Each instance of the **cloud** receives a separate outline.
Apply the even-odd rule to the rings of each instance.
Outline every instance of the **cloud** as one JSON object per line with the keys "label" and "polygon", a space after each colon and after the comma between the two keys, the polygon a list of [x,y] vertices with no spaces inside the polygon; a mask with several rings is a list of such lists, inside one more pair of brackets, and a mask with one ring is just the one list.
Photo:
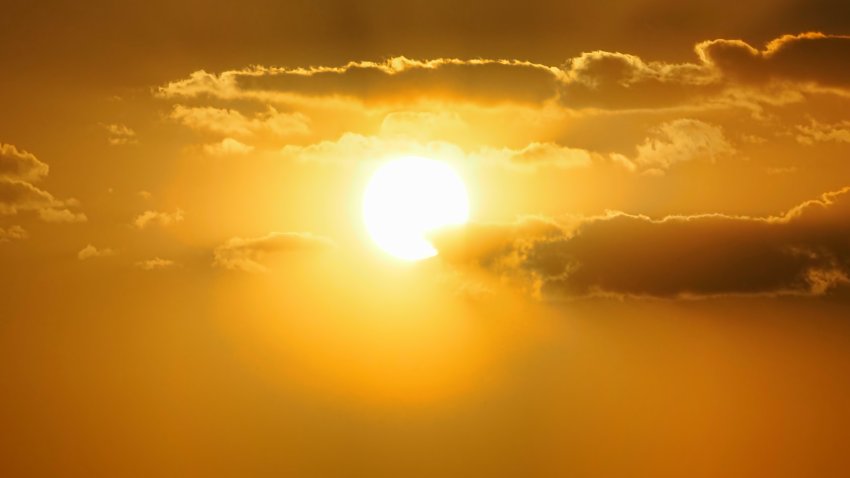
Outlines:
{"label": "cloud", "polygon": [[170,114],[171,118],[192,129],[200,131],[219,134],[227,136],[248,137],[263,133],[270,134],[281,137],[305,134],[310,131],[309,118],[301,112],[287,113],[282,113],[269,106],[265,112],[259,113],[250,118],[236,110],[211,107],[189,107],[181,105],[175,105]]}
{"label": "cloud", "polygon": [[83,222],[87,220],[85,214],[71,211],[70,208],[77,207],[78,203],[74,199],[64,200],[58,200],[46,191],[40,189],[25,181],[0,178],[0,214],[7,215],[13,215],[26,211],[35,211],[41,219],[47,222]]}
{"label": "cloud", "polygon": [[105,248],[99,249],[92,244],[88,244],[87,246],[78,252],[77,256],[79,260],[85,260],[93,258],[103,257],[107,257],[112,256],[116,254],[113,250],[109,248]]}
{"label": "cloud", "polygon": [[582,54],[567,61],[564,66],[565,78],[560,90],[560,100],[563,105],[574,108],[630,109],[668,107],[692,101],[702,96],[718,95],[723,89],[718,72],[704,64],[696,63],[684,63],[646,62],[638,56],[616,52],[595,51]]}
{"label": "cloud", "polygon": [[326,250],[333,247],[334,243],[330,239],[309,233],[295,232],[273,232],[264,236],[249,238],[233,237],[215,249],[214,254],[214,265],[225,269],[249,272],[266,272],[267,268],[262,263],[263,259],[269,255],[283,252],[306,251],[317,251]]}
{"label": "cloud", "polygon": [[0,143],[0,179],[15,180],[31,182],[40,180],[48,174],[49,170],[48,165],[40,161],[32,154],[25,151],[18,150],[14,145],[8,144]]}
{"label": "cloud", "polygon": [[798,125],[796,128],[797,132],[795,136],[796,141],[801,144],[810,145],[823,142],[833,142],[850,143],[850,120],[846,120],[831,124],[827,124],[811,119],[809,125]]}
{"label": "cloud", "polygon": [[304,68],[255,67],[213,74],[202,71],[195,72],[188,78],[169,83],[158,90],[159,95],[165,97],[188,97],[209,96],[227,99],[253,99],[265,101],[295,101],[306,98],[322,98],[343,97],[368,102],[390,103],[425,98],[439,98],[470,102],[496,103],[500,102],[539,103],[556,96],[560,69],[530,62],[515,60],[483,59],[466,60],[446,58],[427,60],[415,60],[404,57],[394,57],[382,62],[365,61],[353,62],[337,67],[324,66]]}
{"label": "cloud", "polygon": [[701,160],[715,161],[718,157],[734,154],[735,150],[725,137],[721,128],[696,119],[679,119],[663,123],[652,130],[643,143],[637,146],[637,155],[631,160],[622,155],[615,155],[614,159],[633,171],[640,171],[650,174],[662,174],[674,164],[688,161]]}
{"label": "cloud", "polygon": [[840,35],[829,35],[817,32],[809,32],[796,35],[784,35],[768,43],[765,49],[759,50],[741,40],[713,40],[700,43],[696,46],[697,55],[705,63],[715,67],[728,79],[745,83],[762,83],[775,80],[817,84],[826,87],[850,88],[850,72],[847,68],[847,60],[850,56],[850,36]]}
{"label": "cloud", "polygon": [[421,142],[411,138],[397,137],[368,136],[350,132],[342,135],[336,140],[327,140],[305,146],[295,145],[288,145],[280,150],[281,156],[303,161],[311,161],[331,163],[338,162],[352,162],[380,160],[391,156],[418,155],[448,159],[463,157],[464,153],[462,149],[451,143],[440,141],[433,141]]}
{"label": "cloud", "polygon": [[437,235],[434,242],[444,260],[456,264],[482,268],[507,280],[516,281],[534,296],[551,299],[594,296],[681,297],[700,297],[732,295],[821,295],[850,282],[850,191],[849,187],[801,204],[779,216],[749,217],[714,214],[687,216],[670,216],[659,219],[617,212],[559,222],[543,218],[529,218],[511,225],[472,225]]}
{"label": "cloud", "polygon": [[132,129],[123,124],[100,124],[107,131],[109,144],[115,146],[131,144],[137,144],[138,142],[136,132]]}
{"label": "cloud", "polygon": [[782,167],[769,167],[765,169],[766,173],[769,175],[777,175],[792,174],[797,172],[798,168],[795,166],[786,166]]}
{"label": "cloud", "polygon": [[518,148],[495,148],[486,146],[467,150],[447,141],[426,141],[404,136],[370,136],[353,133],[345,133],[336,140],[327,140],[307,145],[286,145],[279,153],[284,157],[302,161],[343,162],[379,161],[387,158],[408,155],[418,155],[459,162],[479,162],[485,164],[500,165],[508,169],[521,172],[532,172],[547,168],[566,170],[586,168],[603,163],[616,163],[633,172],[651,175],[662,175],[675,164],[692,161],[704,161],[713,162],[720,158],[736,154],[737,150],[726,137],[721,127],[697,119],[682,118],[662,123],[649,130],[648,136],[635,147],[636,151],[632,157],[617,153],[605,154],[589,150],[562,145],[552,142],[533,142]]}
{"label": "cloud", "polygon": [[35,211],[41,219],[47,222],[82,222],[87,220],[85,214],[70,210],[79,206],[75,199],[59,200],[48,192],[31,184],[44,178],[49,172],[48,165],[39,160],[32,154],[22,150],[18,150],[14,145],[0,143],[0,215],[13,215],[26,211]]}
{"label": "cloud", "polygon": [[[574,108],[631,109],[647,108],[654,109],[687,104],[711,107],[740,105],[747,102],[774,103],[778,101],[801,101],[804,97],[792,94],[794,90],[805,91],[812,85],[822,88],[833,88],[847,94],[850,90],[850,75],[846,67],[846,60],[850,55],[850,36],[834,35],[812,32],[796,35],[785,35],[769,42],[762,51],[739,39],[719,39],[700,42],[695,46],[696,62],[672,63],[657,61],[647,61],[637,56],[618,52],[595,51],[582,54],[567,61],[564,66],[565,81],[560,93],[560,100],[564,105]],[[747,90],[743,99],[739,92],[743,87]],[[782,83],[779,92],[772,83]]]}
{"label": "cloud", "polygon": [[468,151],[452,143],[444,141],[423,141],[405,136],[366,136],[354,133],[346,133],[334,141],[323,141],[305,146],[287,145],[280,152],[282,156],[303,161],[330,162],[347,162],[374,161],[392,157],[415,155],[440,158],[449,161],[479,162],[500,165],[513,170],[528,172],[546,167],[564,169],[582,168],[590,166],[598,155],[582,149],[564,146],[549,142],[533,142],[521,148],[498,148],[484,147]]}
{"label": "cloud", "polygon": [[76,213],[68,209],[60,207],[41,208],[38,212],[41,219],[46,222],[65,223],[84,222],[88,221],[86,215],[82,213]]}
{"label": "cloud", "polygon": [[176,263],[172,260],[157,257],[141,261],[135,263],[135,266],[143,270],[147,271],[167,269],[175,267]]}
{"label": "cloud", "polygon": [[172,213],[160,211],[148,210],[139,215],[134,219],[133,223],[137,228],[142,229],[152,226],[166,227],[184,221],[184,211],[178,208]]}
{"label": "cloud", "polygon": [[470,156],[486,161],[496,161],[510,168],[525,171],[532,171],[544,167],[551,167],[561,169],[568,169],[589,167],[593,161],[593,155],[588,151],[581,149],[568,147],[549,142],[542,143],[534,142],[520,149],[504,148],[484,148]]}
{"label": "cloud", "polygon": [[607,158],[601,154],[583,149],[566,146],[551,142],[533,142],[520,148],[503,148],[483,147],[467,151],[452,143],[444,141],[424,141],[402,135],[368,136],[347,132],[335,141],[327,140],[305,146],[287,145],[281,151],[282,156],[303,161],[332,162],[351,162],[380,160],[391,156],[418,155],[442,158],[446,160],[499,164],[510,169],[529,172],[544,168],[570,169],[591,167],[594,163],[609,160],[622,165],[632,171],[661,174],[675,163],[696,160],[712,161],[724,155],[734,154],[735,150],[725,136],[721,128],[695,119],[679,119],[663,123],[650,131],[650,136],[637,146],[637,154],[633,159],[620,154],[613,154]]}
{"label": "cloud", "polygon": [[[650,61],[629,53],[606,51],[585,52],[558,65],[549,65],[514,59],[470,59],[440,58],[423,60],[395,57],[382,61],[358,61],[339,66],[319,66],[304,68],[254,67],[217,73],[198,71],[183,79],[171,82],[159,88],[158,96],[169,98],[211,98],[286,103],[351,100],[363,103],[392,105],[417,103],[424,99],[488,105],[506,103],[540,106],[555,103],[571,109],[654,109],[681,106],[718,107],[747,106],[746,102],[802,101],[803,97],[787,91],[806,91],[813,85],[850,94],[850,73],[845,65],[850,53],[850,37],[817,33],[780,36],[760,50],[741,40],[717,39],[695,44],[695,59],[687,62]],[[781,82],[783,92],[776,92],[773,79]],[[743,88],[750,90],[742,97],[739,91]]]}
{"label": "cloud", "polygon": [[16,214],[22,211],[31,210],[38,210],[51,207],[56,203],[56,199],[47,192],[40,189],[27,182],[14,180],[0,179],[0,214]]}
{"label": "cloud", "polygon": [[8,242],[14,240],[20,240],[28,238],[28,232],[18,225],[13,225],[6,228],[0,227],[0,242]]}
{"label": "cloud", "polygon": [[451,137],[468,132],[469,126],[456,112],[408,111],[399,111],[387,114],[382,121],[380,129],[381,135],[409,137],[425,141],[437,138]]}
{"label": "cloud", "polygon": [[239,141],[232,138],[224,138],[221,142],[203,145],[204,152],[210,155],[216,156],[243,155],[251,152],[255,149],[252,145],[247,145]]}

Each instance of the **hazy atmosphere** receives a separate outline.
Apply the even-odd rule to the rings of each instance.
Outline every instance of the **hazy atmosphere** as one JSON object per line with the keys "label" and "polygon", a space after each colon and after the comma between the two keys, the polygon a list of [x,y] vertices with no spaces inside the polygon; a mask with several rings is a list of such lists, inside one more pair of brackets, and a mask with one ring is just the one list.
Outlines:
{"label": "hazy atmosphere", "polygon": [[377,1],[85,2],[0,0],[0,475],[11,477],[838,477],[850,474],[850,41],[850,2],[828,0],[524,2]]}

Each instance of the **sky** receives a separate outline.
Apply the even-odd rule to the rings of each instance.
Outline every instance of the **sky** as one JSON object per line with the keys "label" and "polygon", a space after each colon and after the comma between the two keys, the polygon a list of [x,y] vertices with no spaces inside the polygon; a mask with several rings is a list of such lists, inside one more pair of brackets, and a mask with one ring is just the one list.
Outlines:
{"label": "sky", "polygon": [[[511,2],[341,0],[210,2],[3,1],[0,24],[0,475],[20,477],[494,476],[661,477],[846,476],[850,463],[850,107],[850,3],[834,0]],[[400,261],[379,248],[363,224],[362,197],[372,175],[388,161],[412,155],[438,160],[454,169],[468,189],[469,222],[428,233],[437,255],[418,262]]]}

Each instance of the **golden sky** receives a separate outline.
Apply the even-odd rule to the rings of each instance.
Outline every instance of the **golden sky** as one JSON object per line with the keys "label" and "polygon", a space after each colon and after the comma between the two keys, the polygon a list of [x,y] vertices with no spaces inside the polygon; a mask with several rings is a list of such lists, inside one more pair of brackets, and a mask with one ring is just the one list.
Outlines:
{"label": "golden sky", "polygon": [[[0,473],[12,477],[473,477],[682,477],[846,476],[850,467],[850,41],[850,2],[833,0],[509,2],[343,0],[211,2],[42,2],[5,0],[0,12]],[[413,154],[446,163],[463,179],[469,196],[469,223],[430,232],[436,256],[417,262],[400,261],[381,250],[367,233],[361,209],[369,178],[386,162]]]}

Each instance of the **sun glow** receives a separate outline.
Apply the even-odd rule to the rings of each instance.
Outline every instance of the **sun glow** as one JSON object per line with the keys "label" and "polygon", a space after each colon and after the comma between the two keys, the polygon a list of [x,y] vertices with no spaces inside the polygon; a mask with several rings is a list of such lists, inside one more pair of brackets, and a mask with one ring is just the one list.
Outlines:
{"label": "sun glow", "polygon": [[386,163],[374,173],[365,191],[363,206],[363,214],[366,227],[371,237],[381,249],[393,256],[405,260],[413,261],[435,256],[437,251],[426,237],[426,233],[443,227],[463,224],[468,221],[469,207],[465,185],[459,175],[446,163],[422,157],[409,156]]}

